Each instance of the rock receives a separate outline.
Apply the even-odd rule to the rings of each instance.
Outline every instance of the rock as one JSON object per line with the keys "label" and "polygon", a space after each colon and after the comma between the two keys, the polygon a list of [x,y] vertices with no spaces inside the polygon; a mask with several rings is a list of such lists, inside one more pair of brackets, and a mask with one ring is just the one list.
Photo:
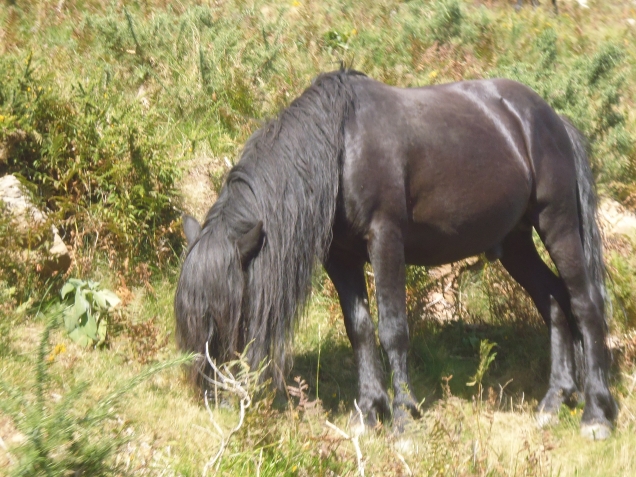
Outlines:
{"label": "rock", "polygon": [[[47,215],[35,207],[29,199],[18,179],[11,174],[0,178],[0,199],[4,202],[5,210],[9,212],[14,223],[18,234],[26,234],[35,227],[46,225]],[[57,227],[51,226],[52,245],[44,256],[40,257],[41,266],[37,269],[41,274],[50,275],[64,272],[71,266],[71,258],[67,247],[60,236]]]}
{"label": "rock", "polygon": [[636,239],[636,216],[615,200],[608,198],[601,198],[599,208],[599,217],[602,229],[609,235],[621,235],[630,238]]}
{"label": "rock", "polygon": [[28,231],[32,223],[39,224],[45,222],[45,215],[31,204],[29,200],[26,196],[18,179],[12,175],[6,175],[0,179],[0,197],[4,202],[7,209],[12,215],[20,231]]}

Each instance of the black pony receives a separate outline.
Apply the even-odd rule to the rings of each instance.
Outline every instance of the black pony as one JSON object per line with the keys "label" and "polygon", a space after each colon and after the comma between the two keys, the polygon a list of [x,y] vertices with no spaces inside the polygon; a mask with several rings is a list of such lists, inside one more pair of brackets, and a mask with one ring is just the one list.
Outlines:
{"label": "black pony", "polygon": [[[549,389],[539,408],[542,417],[551,416],[578,391],[576,373],[583,373],[583,393],[586,401],[581,433],[593,438],[608,437],[618,410],[608,387],[608,356],[604,315],[604,272],[599,231],[596,222],[596,200],[584,139],[575,127],[555,113],[537,94],[519,83],[502,79],[460,82],[446,85],[408,89],[387,86],[354,71],[343,70],[321,75],[274,120],[267,123],[248,140],[239,162],[230,172],[217,201],[209,211],[202,227],[189,217],[184,223],[190,247],[182,268],[175,299],[178,344],[182,349],[202,353],[208,341],[212,357],[220,361],[231,359],[249,343],[248,357],[253,367],[266,358],[272,359],[275,381],[283,382],[288,342],[309,295],[316,258],[321,260],[337,291],[358,368],[360,406],[371,426],[378,416],[390,416],[391,408],[381,369],[374,328],[370,315],[363,266],[369,261],[374,269],[379,316],[379,338],[390,363],[394,390],[393,419],[419,414],[407,373],[408,330],[405,305],[405,264],[439,265],[485,252],[490,259],[497,259],[528,292],[551,331],[551,371]],[[541,260],[532,241],[532,228],[538,232],[558,270],[558,277]],[[577,348],[584,366],[575,359]]]}

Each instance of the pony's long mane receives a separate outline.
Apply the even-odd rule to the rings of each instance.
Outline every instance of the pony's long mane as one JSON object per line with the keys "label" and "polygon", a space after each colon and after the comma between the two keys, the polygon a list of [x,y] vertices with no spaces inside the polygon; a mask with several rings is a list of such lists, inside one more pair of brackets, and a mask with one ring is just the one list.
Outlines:
{"label": "pony's long mane", "polygon": [[[317,259],[323,259],[328,250],[336,207],[344,144],[344,125],[356,102],[351,82],[358,72],[343,70],[321,75],[275,119],[268,122],[251,136],[244,148],[240,161],[230,172],[219,198],[207,215],[199,239],[192,245],[184,263],[175,300],[178,343],[182,349],[203,352],[208,338],[220,359],[228,359],[249,343],[248,358],[253,368],[268,356],[272,361],[271,374],[277,384],[281,385],[288,358],[288,343],[296,319],[303,311],[309,295],[312,275]],[[243,274],[232,246],[260,219],[265,235],[261,250]]]}

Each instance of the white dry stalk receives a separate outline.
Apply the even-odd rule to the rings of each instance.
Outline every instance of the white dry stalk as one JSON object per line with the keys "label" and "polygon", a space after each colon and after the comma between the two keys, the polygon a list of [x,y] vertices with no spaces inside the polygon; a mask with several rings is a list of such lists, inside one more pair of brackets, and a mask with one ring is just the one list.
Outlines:
{"label": "white dry stalk", "polygon": [[246,410],[251,404],[251,397],[248,392],[243,386],[248,382],[242,383],[233,376],[229,369],[225,368],[225,374],[218,368],[210,356],[209,351],[208,342],[206,342],[206,358],[215,373],[215,380],[204,375],[204,378],[215,386],[227,391],[239,396],[240,400],[240,411],[238,424],[232,429],[225,434],[214,418],[214,415],[209,405],[207,390],[204,395],[204,401],[211,422],[215,428],[221,440],[220,446],[215,456],[210,459],[205,465],[203,471],[203,476],[205,477],[209,469],[216,464],[216,472],[220,464],[220,459],[233,434],[237,432],[243,425]]}
{"label": "white dry stalk", "polygon": [[362,453],[359,444],[359,437],[364,429],[364,425],[363,414],[357,403],[357,402],[354,398],[354,405],[358,413],[360,421],[360,428],[361,432],[356,432],[352,438],[352,442],[356,451],[357,462],[359,471],[361,476],[364,477],[364,464],[362,460]]}
{"label": "white dry stalk", "polygon": [[260,449],[259,460],[257,466],[257,477],[260,477],[260,473],[261,467],[263,463],[263,448]]}
{"label": "white dry stalk", "polygon": [[398,452],[396,452],[396,455],[403,465],[404,466],[408,476],[413,476],[413,473],[410,467],[407,463],[403,456]]}
{"label": "white dry stalk", "polygon": [[509,383],[513,381],[513,379],[511,378],[502,386],[498,382],[499,388],[500,386],[499,401],[499,408],[501,408],[502,398],[503,400],[503,394],[505,389]]}
{"label": "white dry stalk", "polygon": [[6,455],[11,465],[15,464],[16,462],[5,443],[1,436],[0,437],[0,448],[1,448],[5,451],[5,455]]}
{"label": "white dry stalk", "polygon": [[[352,443],[356,452],[357,464],[359,473],[361,477],[364,477],[364,465],[362,453],[359,444],[359,437],[361,434],[361,432],[356,432],[354,436],[350,436],[345,432],[341,429],[327,420],[326,425],[337,433],[346,440],[350,440]],[[360,418],[360,422],[361,426],[360,429],[364,429],[363,415],[356,401],[354,399],[354,405],[357,411]]]}

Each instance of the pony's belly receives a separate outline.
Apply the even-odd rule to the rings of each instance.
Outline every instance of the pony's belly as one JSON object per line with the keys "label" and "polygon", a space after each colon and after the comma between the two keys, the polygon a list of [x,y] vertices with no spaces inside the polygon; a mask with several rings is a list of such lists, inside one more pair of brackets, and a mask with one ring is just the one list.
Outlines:
{"label": "pony's belly", "polygon": [[414,240],[409,237],[405,246],[405,260],[407,264],[429,266],[435,266],[458,261],[471,256],[477,255],[494,246],[496,243],[488,247],[475,247],[474,244],[460,240],[456,240],[441,242],[433,242],[426,240]]}
{"label": "pony's belly", "polygon": [[453,262],[496,249],[507,235],[520,223],[524,210],[520,208],[516,210],[511,210],[507,213],[485,216],[473,222],[457,223],[453,224],[445,223],[413,223],[409,225],[404,245],[406,262],[409,264],[433,266]]}

